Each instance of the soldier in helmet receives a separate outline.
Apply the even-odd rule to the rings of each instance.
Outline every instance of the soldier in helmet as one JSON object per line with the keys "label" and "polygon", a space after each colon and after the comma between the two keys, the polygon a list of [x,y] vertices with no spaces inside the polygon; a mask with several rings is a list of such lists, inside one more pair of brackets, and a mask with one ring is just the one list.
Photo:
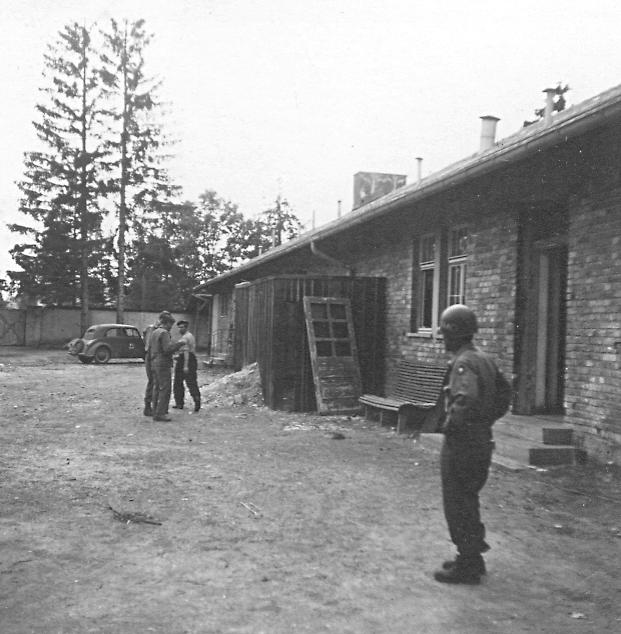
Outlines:
{"label": "soldier in helmet", "polygon": [[148,359],[150,360],[153,382],[153,391],[152,406],[153,420],[165,422],[173,420],[167,415],[171,392],[173,354],[183,345],[183,342],[171,342],[170,331],[176,319],[167,311],[163,311],[160,315],[158,327],[154,330],[149,339]]}
{"label": "soldier in helmet", "polygon": [[493,446],[491,429],[494,422],[508,410],[511,393],[510,388],[491,357],[477,348],[471,340],[478,329],[475,313],[465,305],[456,304],[446,308],[441,317],[440,331],[444,338],[445,349],[453,355],[449,363],[444,388],[445,417],[442,426],[444,441],[441,453],[441,474],[444,511],[451,539],[459,551],[455,560],[444,562],[442,569],[435,573],[435,579],[440,582],[476,584],[486,571],[482,554],[490,548],[485,539],[485,528],[480,518],[479,493],[487,480]]}
{"label": "soldier in helmet", "polygon": [[145,369],[147,377],[147,384],[145,389],[144,404],[144,408],[143,412],[145,416],[153,417],[153,375],[151,363],[150,348],[150,339],[153,332],[160,326],[161,320],[164,315],[172,317],[171,313],[168,311],[162,311],[157,321],[153,324],[148,326],[143,333],[144,346],[145,350]]}

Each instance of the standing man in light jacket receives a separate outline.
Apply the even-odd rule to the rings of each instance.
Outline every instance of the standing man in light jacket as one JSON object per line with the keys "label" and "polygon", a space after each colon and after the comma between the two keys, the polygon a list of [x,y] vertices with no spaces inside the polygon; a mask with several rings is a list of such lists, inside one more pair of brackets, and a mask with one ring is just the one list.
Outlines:
{"label": "standing man in light jacket", "polygon": [[181,336],[179,340],[183,342],[183,346],[179,350],[175,366],[173,390],[175,404],[172,408],[179,409],[183,409],[185,392],[184,385],[184,381],[187,386],[190,394],[194,402],[194,412],[199,412],[201,404],[201,397],[197,382],[197,371],[196,344],[194,336],[188,331],[189,322],[186,320],[179,320],[177,324]]}
{"label": "standing man in light jacket", "polygon": [[453,355],[449,363],[444,385],[445,415],[442,427],[444,441],[441,453],[441,474],[444,510],[450,536],[458,551],[456,560],[444,562],[443,567],[434,574],[435,580],[445,583],[477,584],[486,571],[482,554],[490,548],[485,539],[485,527],[480,518],[479,493],[487,480],[493,448],[492,424],[508,411],[511,395],[511,388],[491,357],[473,345],[472,340],[479,327],[474,312],[465,305],[455,303],[442,313],[440,330],[444,338],[445,349]]}
{"label": "standing man in light jacket", "polygon": [[153,380],[153,421],[166,422],[172,420],[168,415],[168,409],[171,393],[172,371],[173,353],[183,345],[183,341],[172,343],[170,336],[170,331],[176,320],[169,312],[165,311],[160,314],[160,322],[151,335],[149,343],[149,356]]}

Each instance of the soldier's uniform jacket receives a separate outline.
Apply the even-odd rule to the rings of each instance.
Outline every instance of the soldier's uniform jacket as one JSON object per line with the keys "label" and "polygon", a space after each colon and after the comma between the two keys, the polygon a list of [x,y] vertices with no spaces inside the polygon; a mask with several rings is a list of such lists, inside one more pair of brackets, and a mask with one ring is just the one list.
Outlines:
{"label": "soldier's uniform jacket", "polygon": [[149,343],[148,354],[152,364],[163,366],[172,366],[173,358],[173,354],[178,347],[171,340],[170,333],[163,327],[157,327],[150,336]]}
{"label": "soldier's uniform jacket", "polygon": [[442,429],[448,443],[472,446],[488,446],[492,438],[491,428],[497,417],[497,378],[499,371],[491,357],[477,348],[471,342],[460,348],[449,363],[446,382],[444,387],[445,417]]}

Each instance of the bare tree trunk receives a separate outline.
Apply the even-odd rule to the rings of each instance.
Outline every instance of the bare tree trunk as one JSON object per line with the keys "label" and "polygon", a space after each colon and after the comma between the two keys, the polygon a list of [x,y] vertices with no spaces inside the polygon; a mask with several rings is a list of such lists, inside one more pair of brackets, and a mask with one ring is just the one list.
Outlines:
{"label": "bare tree trunk", "polygon": [[122,57],[123,77],[123,108],[121,142],[121,173],[119,219],[118,248],[118,273],[117,302],[116,312],[117,316],[117,323],[124,323],[125,277],[125,252],[126,212],[127,157],[128,127],[128,90],[127,67],[127,23],[125,23],[124,41]]}
{"label": "bare tree trunk", "polygon": [[80,318],[82,333],[89,327],[89,293],[88,260],[89,251],[88,240],[87,197],[87,161],[86,144],[87,128],[86,113],[87,107],[86,98],[87,86],[86,39],[83,32],[83,56],[84,62],[82,72],[82,102],[81,125],[81,155],[79,212],[80,224],[80,248],[81,260],[80,273],[81,295],[81,314]]}

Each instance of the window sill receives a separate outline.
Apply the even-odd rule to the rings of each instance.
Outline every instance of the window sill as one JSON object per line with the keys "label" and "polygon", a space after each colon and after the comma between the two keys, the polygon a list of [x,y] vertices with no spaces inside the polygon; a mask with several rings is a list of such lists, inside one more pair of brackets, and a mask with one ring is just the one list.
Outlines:
{"label": "window sill", "polygon": [[430,340],[432,339],[436,340],[442,338],[438,336],[434,337],[432,331],[418,331],[416,332],[408,332],[404,335],[408,338],[419,339],[426,339]]}

